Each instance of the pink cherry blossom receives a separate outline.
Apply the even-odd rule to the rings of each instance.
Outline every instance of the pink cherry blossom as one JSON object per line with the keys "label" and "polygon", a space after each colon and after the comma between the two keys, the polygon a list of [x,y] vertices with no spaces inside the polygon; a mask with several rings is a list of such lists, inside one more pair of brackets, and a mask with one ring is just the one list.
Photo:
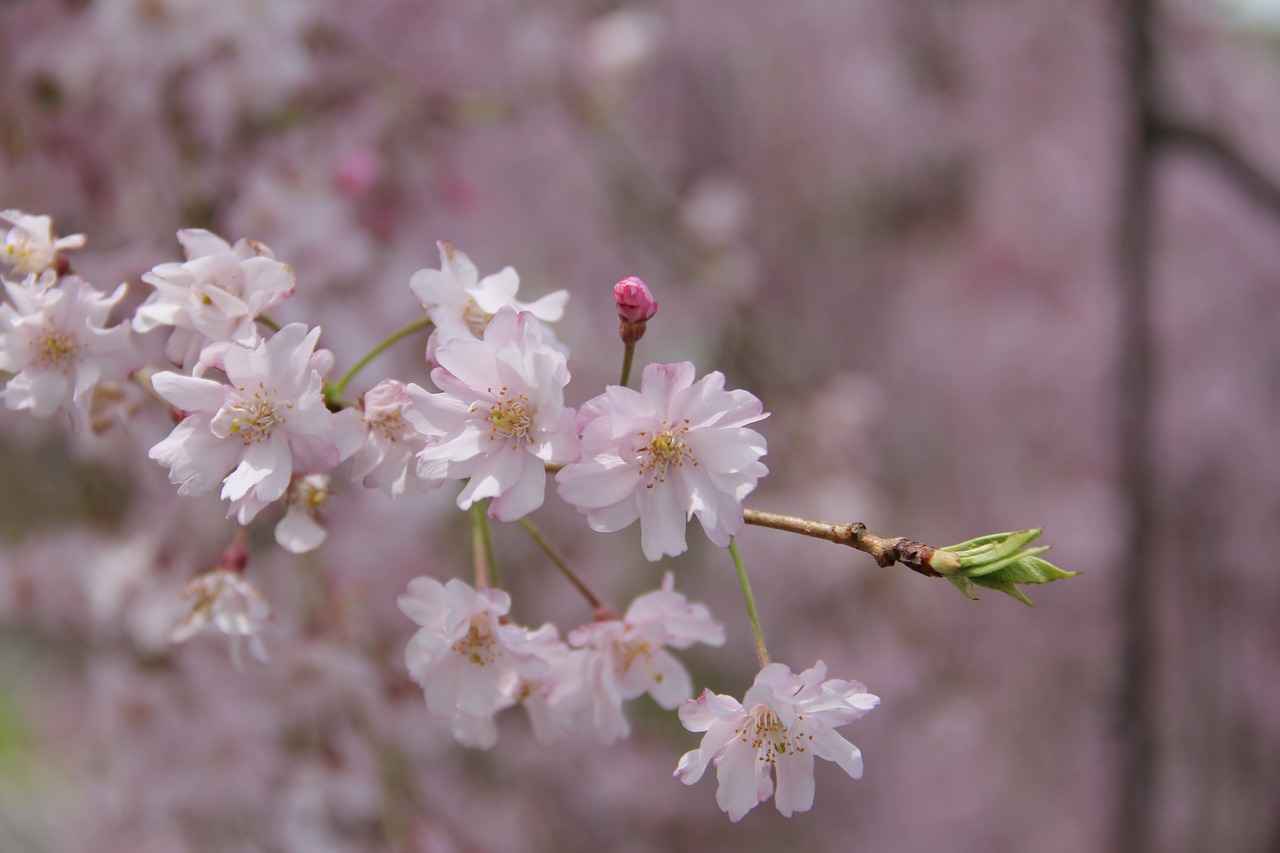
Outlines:
{"label": "pink cherry blossom", "polygon": [[291,324],[252,348],[232,344],[218,350],[216,362],[230,383],[167,372],[155,374],[151,381],[158,394],[187,415],[168,437],[150,449],[150,456],[170,468],[170,481],[178,485],[180,495],[201,495],[222,481],[221,497],[232,502],[228,515],[235,514],[241,524],[248,524],[261,508],[283,496],[295,472],[327,472],[341,461],[342,453],[332,434],[332,417],[321,396],[322,378],[318,368],[332,361],[327,352],[313,352],[321,330],[308,330],[301,324]]}
{"label": "pink cherry blossom", "polygon": [[262,664],[269,662],[260,634],[270,619],[270,608],[265,598],[237,572],[220,567],[200,575],[188,583],[179,594],[183,598],[192,600],[192,609],[169,634],[169,641],[174,644],[185,642],[211,624],[229,638],[232,661],[237,671],[243,668],[243,647],[247,642],[251,655]]}
{"label": "pink cherry blossom", "polygon": [[12,226],[6,234],[4,245],[0,250],[0,259],[12,266],[14,271],[20,275],[37,274],[55,266],[58,251],[82,248],[87,242],[84,234],[76,234],[58,238],[53,237],[50,217],[27,214],[20,210],[8,209],[0,212],[0,221],[8,222]]}
{"label": "pink cherry blossom", "polygon": [[287,265],[274,259],[269,247],[243,238],[233,246],[220,237],[203,229],[184,229],[177,234],[188,259],[185,263],[161,263],[141,278],[156,289],[137,310],[132,325],[140,334],[162,326],[174,327],[166,346],[166,355],[175,363],[190,369],[204,347],[213,342],[234,342],[250,347],[261,338],[254,323],[262,313],[294,294],[295,276]]}
{"label": "pink cherry blossom", "polygon": [[274,532],[277,543],[286,550],[295,554],[305,553],[319,547],[327,536],[327,529],[320,523],[324,518],[325,507],[335,494],[328,474],[313,473],[293,477],[285,498],[286,512],[276,526]]}
{"label": "pink cherry blossom", "polygon": [[696,515],[712,542],[723,547],[744,527],[742,502],[768,470],[759,460],[767,451],[764,437],[745,426],[767,417],[758,398],[744,390],[725,391],[723,374],[714,371],[695,383],[692,363],[650,364],[644,369],[640,392],[614,385],[581,407],[582,453],[580,461],[568,465],[557,474],[559,496],[585,513],[592,529],[605,532],[623,529],[639,518],[643,553],[651,561],[686,551],[686,522]]}
{"label": "pink cherry blossom", "polygon": [[360,414],[361,444],[352,457],[351,479],[360,479],[366,488],[379,488],[392,499],[401,495],[410,481],[420,487],[428,485],[417,476],[415,455],[427,445],[429,437],[416,430],[405,414],[414,404],[406,385],[398,381],[388,379],[377,384],[362,396]]}
{"label": "pink cherry blossom", "polygon": [[127,324],[104,327],[109,313],[126,292],[123,284],[108,298],[77,276],[55,277],[51,271],[40,276],[30,275],[24,284],[4,283],[11,304],[0,305],[0,369],[13,374],[0,393],[7,408],[28,410],[38,417],[46,417],[61,409],[69,414],[76,432],[86,431],[94,405],[94,391],[103,383],[122,381],[137,364],[137,357]]}
{"label": "pink cherry blossom", "polygon": [[405,416],[421,433],[438,437],[418,454],[418,475],[428,481],[470,478],[458,497],[458,506],[467,510],[475,500],[493,498],[487,514],[501,521],[513,521],[542,506],[546,484],[545,463],[563,464],[577,457],[578,444],[573,411],[563,405],[563,389],[570,379],[564,355],[544,340],[542,326],[532,313],[500,309],[484,331],[483,341],[455,337],[435,353],[440,366],[432,371],[432,379],[441,392],[429,393],[415,384],[408,387],[415,406]]}
{"label": "pink cherry blossom", "polygon": [[699,748],[683,755],[674,774],[689,786],[699,781],[710,762],[717,767],[717,802],[735,823],[750,810],[776,793],[775,805],[784,816],[811,809],[814,798],[813,764],[815,756],[834,762],[853,778],[861,778],[863,766],[860,750],[833,730],[860,718],[879,704],[879,697],[868,693],[860,682],[824,678],[827,668],[821,660],[797,676],[786,665],[774,662],[762,668],[741,704],[735,698],[706,691],[697,699],[684,702],[678,714],[686,730],[705,733]]}
{"label": "pink cherry blossom", "polygon": [[[486,327],[501,308],[509,308],[518,312],[528,311],[544,323],[555,322],[562,317],[568,297],[568,291],[559,290],[526,304],[515,299],[519,284],[519,277],[514,267],[508,266],[496,273],[480,278],[476,266],[465,253],[455,250],[450,242],[442,241],[437,244],[440,252],[441,269],[421,269],[411,277],[410,286],[435,326],[428,348],[428,356],[434,359],[436,347],[456,338],[475,339],[482,337]],[[555,337],[547,330],[546,339],[555,344]]]}
{"label": "pink cherry blossom", "polygon": [[667,572],[660,589],[640,596],[634,600],[622,618],[595,622],[578,628],[569,634],[570,645],[590,650],[584,665],[584,686],[591,709],[592,721],[598,736],[606,745],[628,736],[631,730],[622,709],[622,703],[648,693],[661,707],[671,710],[692,696],[692,683],[686,668],[666,648],[685,649],[699,642],[715,646],[723,645],[725,637],[723,626],[714,620],[705,605],[689,603],[684,595],[674,591],[672,574]]}
{"label": "pink cherry blossom", "polygon": [[420,626],[406,648],[405,658],[410,677],[423,688],[428,712],[435,718],[452,721],[455,737],[466,746],[491,748],[497,736],[491,720],[497,709],[511,703],[503,690],[514,678],[535,679],[547,666],[538,656],[521,648],[529,639],[528,629],[502,620],[511,607],[509,594],[489,587],[478,591],[456,578],[443,585],[428,576],[411,580],[408,592],[397,599],[398,609]]}

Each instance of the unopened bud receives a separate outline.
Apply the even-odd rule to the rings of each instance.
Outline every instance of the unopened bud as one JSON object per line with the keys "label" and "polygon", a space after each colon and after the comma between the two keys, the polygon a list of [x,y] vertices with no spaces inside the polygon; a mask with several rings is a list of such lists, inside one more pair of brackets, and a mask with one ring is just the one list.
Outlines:
{"label": "unopened bud", "polygon": [[640,278],[632,276],[623,279],[614,285],[614,294],[619,318],[625,323],[636,324],[643,324],[654,316],[659,306],[659,302],[655,300],[646,284]]}

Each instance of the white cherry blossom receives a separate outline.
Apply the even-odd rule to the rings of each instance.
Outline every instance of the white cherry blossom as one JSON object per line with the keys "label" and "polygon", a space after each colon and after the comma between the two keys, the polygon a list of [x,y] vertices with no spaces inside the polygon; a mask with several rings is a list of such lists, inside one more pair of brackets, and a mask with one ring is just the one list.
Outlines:
{"label": "white cherry blossom", "polygon": [[[436,347],[456,338],[475,339],[481,338],[490,321],[503,308],[530,312],[542,322],[555,322],[562,317],[568,297],[566,290],[556,291],[530,303],[519,302],[515,297],[519,286],[519,277],[514,267],[508,266],[496,273],[480,278],[476,266],[465,253],[455,250],[450,242],[442,241],[437,243],[440,253],[441,269],[421,269],[411,277],[410,286],[435,326],[428,347],[428,358],[434,359]],[[549,329],[545,331],[546,341],[559,346]]]}
{"label": "white cherry blossom", "polygon": [[504,308],[488,323],[482,340],[456,338],[441,346],[436,355],[439,365],[430,375],[440,393],[429,393],[415,384],[408,387],[415,406],[404,415],[422,434],[438,437],[418,453],[418,475],[428,481],[470,478],[458,497],[459,508],[468,509],[475,500],[494,498],[488,509],[489,517],[511,522],[543,505],[547,463],[561,464],[574,460],[579,452],[573,410],[564,406],[563,389],[570,379],[564,355],[543,339],[541,324],[533,314]]}
{"label": "white cherry blossom", "polygon": [[595,622],[578,628],[569,634],[570,645],[589,650],[584,665],[584,685],[595,731],[603,743],[610,744],[629,735],[630,728],[622,709],[622,703],[647,693],[663,708],[671,710],[692,696],[692,683],[686,668],[666,648],[685,649],[697,642],[718,646],[725,642],[724,626],[714,620],[705,605],[689,603],[684,595],[674,591],[672,574],[667,572],[660,589],[640,596],[634,600],[622,618]]}
{"label": "white cherry blossom", "polygon": [[705,690],[698,699],[684,702],[678,716],[688,731],[705,733],[698,748],[683,755],[674,774],[687,786],[698,782],[711,762],[717,767],[717,803],[735,823],[757,805],[775,795],[775,806],[785,816],[811,809],[814,798],[814,757],[834,762],[854,779],[862,776],[863,764],[859,749],[833,730],[860,718],[878,705],[879,699],[858,682],[836,679],[824,680],[827,666],[821,661],[798,675],[781,663],[770,663],[762,669],[740,704],[735,698]]}
{"label": "white cherry blossom", "polygon": [[46,417],[61,409],[69,414],[76,432],[86,431],[94,405],[94,393],[101,383],[121,382],[138,363],[128,325],[104,326],[112,307],[125,295],[125,285],[121,284],[111,296],[105,296],[76,275],[58,278],[50,271],[41,276],[31,275],[23,284],[4,283],[10,302],[0,306],[0,369],[13,374],[0,393],[7,408],[28,410],[35,416]]}
{"label": "white cherry blossom", "polygon": [[47,216],[31,215],[16,209],[0,210],[0,219],[12,226],[7,232],[4,244],[0,251],[0,259],[13,267],[14,272],[20,275],[37,274],[55,266],[58,251],[82,248],[86,243],[86,235],[78,234],[55,238],[52,233],[51,218]]}
{"label": "white cherry blossom", "polygon": [[[379,488],[392,499],[401,495],[410,482],[422,487],[428,484],[417,476],[415,455],[427,445],[429,438],[413,427],[405,413],[413,407],[413,400],[406,385],[395,380],[387,379],[377,384],[362,396],[359,423],[360,445],[352,457],[351,479],[362,481],[366,488]],[[439,480],[429,485],[439,485]]]}
{"label": "white cherry blossom", "polygon": [[528,629],[502,620],[511,607],[509,594],[489,587],[478,591],[456,578],[443,585],[429,577],[418,577],[411,581],[407,592],[396,600],[400,610],[420,626],[406,648],[405,658],[410,677],[423,688],[428,712],[434,717],[452,722],[455,737],[465,746],[490,748],[497,739],[492,720],[495,711],[512,703],[508,692],[515,679],[534,680],[548,667],[544,659],[522,648],[529,640]]}
{"label": "white cherry blossom", "polygon": [[582,427],[582,457],[556,474],[560,497],[583,512],[593,530],[604,532],[620,530],[640,519],[642,551],[650,561],[686,551],[686,524],[696,514],[711,542],[723,548],[744,527],[742,502],[768,470],[759,460],[767,451],[765,438],[746,426],[767,417],[758,398],[743,390],[725,391],[723,374],[715,371],[695,382],[692,363],[650,364],[644,369],[640,391],[610,385],[603,394],[584,404],[578,417]]}
{"label": "white cherry blossom", "polygon": [[332,362],[328,352],[313,352],[320,332],[295,323],[285,326],[275,335],[251,348],[232,344],[219,350],[216,362],[230,383],[167,372],[155,374],[151,379],[156,392],[186,415],[167,438],[151,448],[149,455],[170,469],[170,481],[179,485],[179,495],[200,495],[223,483],[221,497],[232,502],[228,515],[235,514],[241,524],[248,524],[264,506],[283,497],[294,473],[324,473],[339,464],[343,455],[332,433],[332,417],[323,400],[321,370]]}
{"label": "white cherry blossom", "polygon": [[159,264],[141,278],[156,289],[137,310],[132,326],[139,334],[164,326],[174,328],[165,348],[167,358],[185,368],[191,368],[208,343],[233,342],[252,347],[261,337],[254,323],[262,313],[294,294],[295,276],[287,265],[274,259],[269,247],[243,238],[233,246],[219,236],[202,229],[185,229],[176,234],[186,253],[187,262]]}

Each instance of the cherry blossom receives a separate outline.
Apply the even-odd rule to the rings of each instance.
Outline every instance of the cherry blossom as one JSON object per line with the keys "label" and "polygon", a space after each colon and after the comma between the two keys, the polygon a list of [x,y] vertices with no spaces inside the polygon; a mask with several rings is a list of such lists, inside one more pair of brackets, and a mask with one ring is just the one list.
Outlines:
{"label": "cherry blossom", "polygon": [[638,277],[631,276],[623,279],[614,285],[613,292],[619,319],[626,324],[644,324],[655,315],[660,303],[654,299],[648,286]]}
{"label": "cherry blossom", "polygon": [[125,294],[125,285],[120,285],[112,295],[105,296],[79,277],[69,275],[57,280],[52,271],[40,276],[31,275],[24,284],[4,283],[11,304],[0,305],[0,369],[13,374],[0,393],[7,408],[30,410],[33,415],[47,417],[60,409],[70,414],[75,431],[84,433],[94,409],[95,391],[102,383],[122,381],[138,362],[128,326],[122,323],[109,328],[104,325],[110,312]]}
{"label": "cherry blossom", "polygon": [[[475,339],[481,338],[490,321],[503,308],[529,312],[542,322],[555,322],[562,317],[568,297],[566,290],[556,291],[528,304],[514,299],[519,286],[519,277],[514,267],[508,266],[496,273],[480,278],[476,266],[466,254],[454,249],[448,240],[437,243],[440,253],[441,269],[421,269],[411,277],[410,286],[435,326],[428,347],[428,357],[434,359],[436,347],[456,338]],[[547,340],[559,346],[548,329],[545,334]]]}
{"label": "cherry blossom", "polygon": [[16,209],[0,210],[0,220],[7,222],[12,226],[7,233],[4,244],[0,251],[0,259],[12,266],[19,275],[37,274],[56,265],[58,251],[82,248],[86,243],[86,235],[78,234],[55,238],[52,233],[51,217],[31,215]]}
{"label": "cherry blossom", "polygon": [[468,509],[474,501],[493,497],[488,516],[503,521],[515,521],[543,504],[547,463],[562,464],[577,458],[578,446],[573,410],[563,406],[563,390],[570,378],[563,354],[544,341],[541,324],[532,313],[501,309],[485,329],[483,340],[456,338],[441,346],[436,355],[440,366],[432,371],[432,380],[442,391],[432,394],[413,384],[408,387],[415,406],[404,415],[419,431],[438,437],[418,454],[418,475],[429,481],[470,478],[458,497],[459,508]]}
{"label": "cherry blossom", "polygon": [[695,382],[692,363],[650,364],[644,369],[640,392],[614,385],[582,407],[582,456],[557,474],[559,496],[585,513],[592,529],[603,532],[617,531],[640,519],[642,550],[650,561],[686,551],[686,522],[696,515],[712,542],[723,547],[744,527],[742,502],[768,470],[759,460],[767,451],[764,437],[745,426],[767,417],[758,398],[744,390],[725,391],[723,374],[715,371]]}
{"label": "cherry blossom", "polygon": [[156,392],[186,415],[168,437],[150,449],[149,456],[170,468],[170,481],[179,485],[179,495],[202,495],[222,481],[221,497],[232,502],[228,515],[235,514],[241,524],[248,524],[265,505],[283,496],[295,472],[327,472],[342,460],[342,452],[332,433],[332,417],[321,396],[321,368],[332,361],[327,352],[313,352],[321,330],[292,323],[274,335],[250,349],[233,344],[218,350],[216,362],[230,383],[169,372],[156,373],[151,379]]}
{"label": "cherry blossom", "polygon": [[406,413],[414,404],[406,384],[389,379],[379,383],[362,395],[359,424],[361,444],[352,457],[352,480],[361,479],[366,488],[378,488],[393,499],[404,493],[407,484],[411,482],[421,487],[427,484],[416,475],[416,454],[428,444],[429,437],[421,433],[409,422]]}
{"label": "cherry blossom", "polygon": [[400,610],[421,627],[406,646],[405,658],[410,677],[423,688],[428,711],[433,717],[451,721],[455,737],[466,746],[491,748],[497,736],[491,720],[497,709],[511,703],[503,688],[512,686],[512,679],[536,679],[548,665],[534,653],[523,649],[529,638],[528,629],[502,620],[512,605],[509,594],[492,588],[476,590],[456,578],[443,585],[428,576],[411,580],[407,592],[396,599]]}
{"label": "cherry blossom", "polygon": [[821,661],[798,675],[781,663],[770,663],[762,669],[740,704],[735,698],[705,690],[698,699],[685,701],[678,712],[682,723],[690,732],[706,732],[698,748],[683,755],[674,774],[687,786],[698,782],[711,762],[717,767],[717,802],[735,823],[750,810],[776,793],[775,805],[784,816],[811,809],[814,798],[814,756],[834,762],[854,779],[862,776],[863,766],[860,750],[833,730],[860,718],[878,705],[879,699],[858,682],[835,679],[825,680],[826,665]]}
{"label": "cherry blossom", "polygon": [[260,635],[270,618],[270,607],[265,598],[237,572],[221,567],[200,575],[188,583],[179,594],[183,598],[192,600],[192,609],[169,634],[169,641],[176,644],[184,642],[197,634],[210,624],[229,638],[232,662],[237,670],[243,669],[243,647],[247,643],[252,657],[264,665],[269,661]]}
{"label": "cherry blossom", "polygon": [[305,553],[319,547],[327,536],[327,531],[321,523],[325,506],[331,499],[334,493],[328,474],[313,473],[294,477],[289,486],[286,496],[286,512],[274,529],[276,541],[286,550],[295,554]]}
{"label": "cherry blossom", "polygon": [[156,289],[137,310],[132,325],[140,334],[165,325],[174,328],[164,350],[172,362],[189,369],[208,343],[230,341],[252,347],[260,337],[254,322],[263,312],[294,294],[295,276],[287,265],[274,259],[269,247],[243,238],[233,246],[215,234],[202,229],[184,229],[176,234],[186,253],[186,263],[161,263],[141,278]]}
{"label": "cherry blossom", "polygon": [[688,603],[684,595],[674,591],[672,574],[667,572],[660,589],[640,596],[633,601],[623,618],[601,621],[579,627],[569,634],[570,645],[590,650],[584,665],[584,679],[594,727],[602,742],[609,744],[629,735],[630,727],[622,710],[622,703],[647,693],[663,708],[671,710],[692,696],[692,682],[686,669],[666,648],[688,648],[697,642],[718,646],[725,642],[724,627],[714,620],[705,605]]}

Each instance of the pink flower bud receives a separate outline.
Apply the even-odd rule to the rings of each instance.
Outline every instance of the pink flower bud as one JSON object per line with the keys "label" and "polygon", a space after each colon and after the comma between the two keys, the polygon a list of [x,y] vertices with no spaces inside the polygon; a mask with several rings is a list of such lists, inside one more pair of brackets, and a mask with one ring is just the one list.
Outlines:
{"label": "pink flower bud", "polygon": [[625,323],[636,324],[643,324],[653,317],[660,303],[653,299],[651,292],[645,283],[637,277],[631,276],[616,283],[613,290],[619,318]]}

